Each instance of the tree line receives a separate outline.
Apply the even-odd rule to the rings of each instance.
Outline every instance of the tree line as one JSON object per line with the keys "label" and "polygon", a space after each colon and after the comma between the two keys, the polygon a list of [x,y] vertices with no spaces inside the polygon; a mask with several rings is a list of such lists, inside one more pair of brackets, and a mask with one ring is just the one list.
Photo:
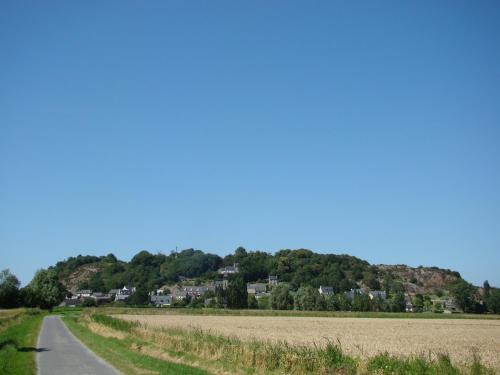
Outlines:
{"label": "tree line", "polygon": [[[29,306],[50,307],[60,302],[67,293],[62,283],[74,272],[87,264],[98,270],[87,280],[81,282],[77,288],[104,292],[127,285],[137,286],[137,292],[130,298],[130,302],[137,305],[147,303],[148,293],[166,284],[179,282],[181,277],[193,278],[197,284],[220,278],[217,269],[238,263],[240,271],[235,279],[230,281],[227,289],[215,291],[214,295],[204,296],[221,302],[213,302],[231,308],[267,308],[316,310],[399,311],[404,308],[404,289],[401,280],[395,279],[390,272],[381,273],[378,268],[361,259],[349,255],[319,254],[306,249],[291,250],[285,249],[272,254],[262,251],[249,251],[239,246],[233,253],[223,257],[198,250],[188,249],[166,255],[161,253],[153,254],[147,251],[140,251],[128,262],[121,261],[112,254],[101,256],[76,256],[57,263],[48,269],[38,271],[32,281],[25,288],[19,288],[19,280],[6,269],[0,273],[0,307]],[[440,270],[457,277],[457,281],[449,286],[449,291],[461,309],[467,312],[499,311],[498,289],[492,288],[485,281],[483,298],[478,298],[477,288],[463,280],[456,271]],[[268,275],[279,275],[280,286],[273,289],[270,297],[257,299],[246,294],[246,282],[264,282]],[[384,290],[389,297],[386,301],[368,300],[366,295],[355,296],[352,300],[345,298],[344,292],[362,285],[375,290]],[[428,309],[429,297],[416,295],[413,302],[417,309]],[[317,289],[320,285],[334,286],[334,297],[318,295]],[[182,303],[194,307],[202,304],[195,299]]]}

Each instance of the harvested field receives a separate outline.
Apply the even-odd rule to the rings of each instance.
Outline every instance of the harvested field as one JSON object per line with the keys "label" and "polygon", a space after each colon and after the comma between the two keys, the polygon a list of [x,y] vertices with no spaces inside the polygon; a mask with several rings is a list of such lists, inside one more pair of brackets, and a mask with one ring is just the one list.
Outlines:
{"label": "harvested field", "polygon": [[353,356],[366,357],[385,352],[400,356],[408,356],[416,354],[431,354],[447,353],[455,363],[471,362],[474,353],[478,353],[484,364],[500,369],[500,320],[415,319],[338,318],[304,317],[271,317],[235,316],[154,315],[114,315],[114,317],[130,321],[138,321],[150,327],[181,328],[186,329],[200,329],[211,333],[237,337],[244,340],[256,340],[286,341],[290,343],[310,345],[325,343],[327,340],[340,341],[345,352]]}

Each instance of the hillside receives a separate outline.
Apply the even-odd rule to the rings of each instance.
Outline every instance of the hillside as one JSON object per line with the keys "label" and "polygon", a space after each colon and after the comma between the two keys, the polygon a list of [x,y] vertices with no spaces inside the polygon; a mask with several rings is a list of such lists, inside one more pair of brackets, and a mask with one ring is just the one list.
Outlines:
{"label": "hillside", "polygon": [[57,263],[54,267],[61,281],[71,293],[81,288],[105,291],[128,284],[145,287],[151,290],[168,283],[176,283],[183,277],[194,279],[198,282],[213,280],[219,277],[217,273],[218,268],[236,263],[240,264],[240,275],[248,282],[263,280],[269,275],[278,275],[280,280],[289,283],[293,289],[305,284],[316,288],[322,285],[332,285],[336,292],[358,287],[367,287],[371,289],[396,290],[403,290],[410,294],[439,294],[444,292],[448,284],[461,278],[458,272],[432,267],[422,267],[414,268],[403,265],[371,265],[366,261],[349,255],[327,254],[319,254],[306,249],[290,250],[281,250],[273,254],[261,251],[247,251],[240,247],[232,254],[222,257],[199,250],[189,249],[167,255],[161,254],[152,254],[146,251],[142,251],[135,255],[130,262],[119,261],[112,253],[101,257],[79,255]]}
{"label": "hillside", "polygon": [[404,265],[377,265],[380,274],[390,273],[393,277],[395,279],[401,282],[406,292],[412,295],[417,294],[438,294],[444,290],[447,285],[456,281],[461,278],[458,272],[445,269],[441,269],[436,267],[420,267],[414,268]]}

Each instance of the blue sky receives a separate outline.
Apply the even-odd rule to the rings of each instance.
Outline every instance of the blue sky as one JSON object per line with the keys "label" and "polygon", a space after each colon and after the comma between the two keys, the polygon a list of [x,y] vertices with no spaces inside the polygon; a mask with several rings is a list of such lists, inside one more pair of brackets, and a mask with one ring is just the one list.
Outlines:
{"label": "blue sky", "polygon": [[143,248],[153,252],[192,247],[224,255],[240,246],[268,251],[303,247],[322,252],[348,253],[375,263],[399,263],[436,266],[457,270],[476,285],[486,279],[500,287],[500,5],[499,1],[339,2],[218,1],[202,2],[67,2],[3,1],[0,7],[0,268],[10,268],[26,284],[36,270],[78,253],[103,255],[111,251],[125,261]]}

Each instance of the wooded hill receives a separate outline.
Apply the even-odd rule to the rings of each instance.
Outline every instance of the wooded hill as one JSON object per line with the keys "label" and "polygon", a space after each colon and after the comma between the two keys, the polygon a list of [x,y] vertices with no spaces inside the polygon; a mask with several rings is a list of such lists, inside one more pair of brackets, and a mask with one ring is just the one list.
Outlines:
{"label": "wooded hill", "polygon": [[352,288],[363,287],[386,290],[403,289],[411,294],[420,293],[442,293],[448,284],[460,278],[460,274],[454,271],[432,267],[411,268],[404,265],[389,266],[383,265],[371,265],[366,261],[353,256],[332,254],[319,254],[307,249],[281,250],[273,254],[261,251],[247,251],[240,246],[234,253],[223,257],[198,250],[188,249],[166,255],[162,254],[152,254],[147,251],[141,251],[128,262],[120,261],[112,253],[105,256],[81,256],[71,257],[51,267],[68,290],[73,292],[77,289],[91,289],[97,291],[106,291],[126,285],[141,286],[153,290],[164,285],[179,282],[182,277],[194,279],[198,282],[219,279],[218,268],[238,263],[241,275],[246,282],[264,281],[269,275],[278,275],[280,282],[288,282],[293,290],[305,284],[316,288],[322,285],[333,286],[336,292],[345,291]]}

